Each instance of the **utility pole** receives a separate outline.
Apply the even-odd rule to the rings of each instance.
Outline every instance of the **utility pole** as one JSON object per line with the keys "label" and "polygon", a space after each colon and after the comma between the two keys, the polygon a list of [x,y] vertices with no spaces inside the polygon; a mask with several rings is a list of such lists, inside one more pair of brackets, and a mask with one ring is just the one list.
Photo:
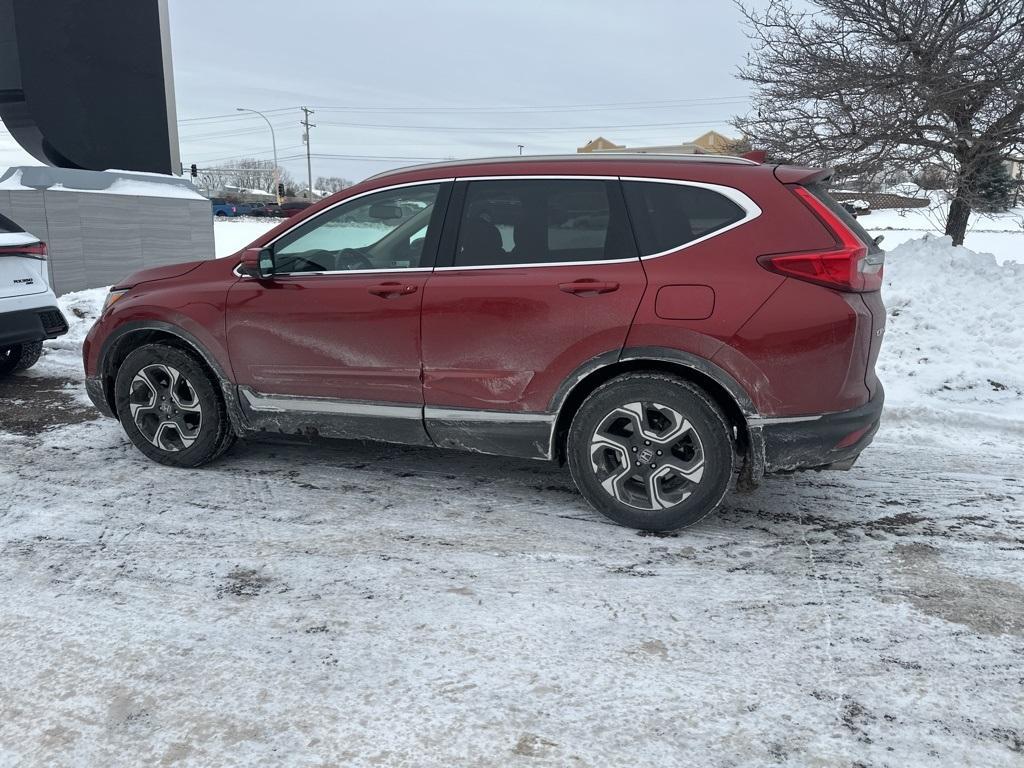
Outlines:
{"label": "utility pole", "polygon": [[309,129],[317,126],[309,122],[310,115],[315,114],[313,110],[303,106],[301,108],[304,114],[304,118],[301,124],[305,127],[304,141],[306,146],[307,162],[308,186],[308,199],[311,204],[313,203],[312,172],[311,169],[311,154]]}
{"label": "utility pole", "polygon": [[522,156],[524,147],[524,145],[520,144],[517,145],[519,151],[519,155]]}

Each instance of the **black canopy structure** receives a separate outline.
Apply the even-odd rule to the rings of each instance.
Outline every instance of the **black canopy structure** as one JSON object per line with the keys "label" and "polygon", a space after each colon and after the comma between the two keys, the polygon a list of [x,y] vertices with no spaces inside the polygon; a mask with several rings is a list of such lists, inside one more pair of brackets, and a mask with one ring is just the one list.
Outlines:
{"label": "black canopy structure", "polygon": [[93,170],[115,169],[170,174],[180,171],[167,7],[167,0],[0,0],[0,119],[18,143],[40,162],[59,168]]}

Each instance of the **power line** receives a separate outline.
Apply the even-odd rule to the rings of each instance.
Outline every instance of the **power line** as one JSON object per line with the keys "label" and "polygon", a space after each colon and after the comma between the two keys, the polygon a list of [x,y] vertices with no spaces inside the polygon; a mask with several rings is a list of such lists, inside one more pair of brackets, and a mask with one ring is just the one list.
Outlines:
{"label": "power line", "polygon": [[[748,102],[751,97],[739,95],[731,96],[648,101],[542,105],[497,105],[475,106],[415,105],[403,106],[315,106],[322,111],[367,113],[452,114],[503,114],[619,110],[669,109],[676,107],[724,105]],[[228,122],[246,119],[246,115],[226,114],[180,118],[178,124],[191,124],[203,122]],[[260,110],[268,114],[282,115],[292,111],[296,106]]]}
{"label": "power line", "polygon": [[367,107],[345,106],[317,106],[320,111],[418,113],[491,113],[508,114],[528,112],[552,112],[597,111],[613,109],[631,110],[636,109],[662,109],[686,106],[717,105],[748,102],[749,96],[729,96],[640,102],[613,102],[592,104],[548,105],[510,105],[469,107],[465,106],[380,106]]}
{"label": "power line", "polygon": [[481,127],[418,125],[375,124],[323,121],[322,126],[328,126],[408,130],[457,131],[496,132],[504,133],[595,130],[610,131],[619,129],[715,125],[728,122],[729,118],[713,118],[700,121],[679,121],[652,123],[583,125],[571,126],[529,127],[514,126],[498,127]]}
{"label": "power line", "polygon": [[[257,159],[263,155],[270,155],[273,150],[261,150],[226,156],[221,156],[202,159],[195,161],[201,163],[214,163],[247,158],[252,158]],[[296,145],[280,149],[284,152],[301,149],[303,145]],[[305,155],[295,155],[293,156],[283,157],[278,159],[293,159]]]}
{"label": "power line", "polygon": [[[182,118],[177,121],[179,124],[186,123],[191,123],[205,121],[220,121],[244,119],[247,116],[233,113],[227,114],[186,118]],[[288,107],[286,108],[280,108],[260,110],[269,114],[288,112],[293,111],[295,107]]]}

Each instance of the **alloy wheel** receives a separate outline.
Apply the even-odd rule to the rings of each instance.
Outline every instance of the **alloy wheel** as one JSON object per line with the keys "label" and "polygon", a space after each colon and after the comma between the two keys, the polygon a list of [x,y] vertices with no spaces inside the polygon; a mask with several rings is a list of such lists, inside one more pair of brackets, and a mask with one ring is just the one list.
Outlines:
{"label": "alloy wheel", "polygon": [[699,436],[689,421],[675,409],[655,402],[631,402],[614,409],[600,421],[591,439],[590,452],[591,466],[602,488],[619,502],[640,510],[661,510],[677,505],[692,494],[703,477],[705,467],[703,446]]}
{"label": "alloy wheel", "polygon": [[148,441],[161,450],[175,452],[189,448],[199,436],[202,426],[202,409],[194,387],[178,369],[165,364],[150,364],[139,370],[131,381],[129,399],[131,417],[139,431]]}

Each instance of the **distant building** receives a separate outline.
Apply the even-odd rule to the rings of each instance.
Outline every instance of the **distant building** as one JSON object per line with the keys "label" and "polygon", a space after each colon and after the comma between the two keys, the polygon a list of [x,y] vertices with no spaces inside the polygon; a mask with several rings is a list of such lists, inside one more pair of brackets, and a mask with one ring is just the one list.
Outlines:
{"label": "distant building", "polygon": [[577,153],[586,153],[591,152],[624,150],[626,148],[622,145],[618,145],[600,136],[588,142],[582,147],[577,148]]}
{"label": "distant building", "polygon": [[714,131],[710,131],[691,141],[672,145],[630,147],[616,144],[602,136],[596,138],[577,148],[577,153],[617,152],[675,154],[726,154],[737,141]]}
{"label": "distant building", "polygon": [[738,143],[737,139],[730,138],[713,130],[707,132],[691,142],[710,154],[723,154],[733,151],[733,147]]}

